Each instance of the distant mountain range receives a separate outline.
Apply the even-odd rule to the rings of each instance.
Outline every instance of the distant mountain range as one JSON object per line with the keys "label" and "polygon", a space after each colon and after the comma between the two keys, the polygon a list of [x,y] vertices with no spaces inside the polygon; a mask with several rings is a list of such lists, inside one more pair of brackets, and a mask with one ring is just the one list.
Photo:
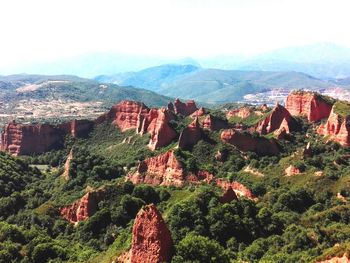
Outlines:
{"label": "distant mountain range", "polygon": [[163,95],[191,99],[209,103],[222,103],[242,100],[245,95],[266,92],[277,89],[291,90],[296,89],[303,89],[318,90],[333,87],[342,83],[336,83],[333,81],[322,80],[303,73],[293,72],[248,71],[234,70],[204,69],[189,65],[163,65],[136,72],[117,74],[110,76],[100,76],[95,79],[104,82],[112,82],[121,85],[129,85],[143,88],[151,90]]}
{"label": "distant mountain range", "polygon": [[91,78],[100,75],[111,75],[133,71],[139,71],[164,64],[191,65],[200,68],[213,68],[229,70],[272,71],[292,71],[301,72],[322,79],[326,79],[345,78],[350,76],[350,48],[337,45],[330,43],[319,43],[317,44],[295,47],[282,48],[261,54],[249,56],[237,56],[225,55],[206,58],[191,58],[177,59],[169,57],[164,57],[118,54],[112,52],[106,53],[91,53],[44,63],[26,64],[12,66],[6,66],[6,68],[0,68],[0,74],[9,74],[23,72],[32,74],[37,73],[48,75],[57,74],[68,74]]}

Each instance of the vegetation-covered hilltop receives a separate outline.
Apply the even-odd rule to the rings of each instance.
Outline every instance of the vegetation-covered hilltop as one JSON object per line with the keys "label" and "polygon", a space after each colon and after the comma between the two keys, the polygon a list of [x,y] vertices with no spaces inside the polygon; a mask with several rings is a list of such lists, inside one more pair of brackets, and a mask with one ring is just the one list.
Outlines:
{"label": "vegetation-covered hilltop", "polygon": [[[350,205],[350,149],[319,135],[315,128],[321,121],[310,123],[304,116],[290,116],[280,104],[272,109],[265,107],[247,107],[248,111],[236,109],[202,109],[194,111],[192,103],[182,104],[176,103],[167,110],[154,111],[145,108],[140,104],[124,102],[115,107],[103,120],[96,123],[87,136],[81,137],[67,134],[61,148],[38,154],[15,157],[1,152],[0,179],[0,262],[84,262],[99,263],[115,261],[131,249],[137,249],[132,231],[138,211],[147,204],[154,204],[160,212],[171,235],[173,248],[167,252],[171,262],[316,262],[335,256],[341,256],[350,249]],[[249,142],[261,140],[276,148],[279,152],[272,155],[250,147]],[[233,189],[236,197],[224,200],[223,195],[229,187]],[[150,144],[167,139],[168,144],[164,146],[152,148]],[[260,120],[246,122],[251,111]],[[237,134],[247,143],[243,146],[234,139]],[[176,135],[170,140],[171,129]],[[235,116],[231,121],[227,121],[227,116]]]}

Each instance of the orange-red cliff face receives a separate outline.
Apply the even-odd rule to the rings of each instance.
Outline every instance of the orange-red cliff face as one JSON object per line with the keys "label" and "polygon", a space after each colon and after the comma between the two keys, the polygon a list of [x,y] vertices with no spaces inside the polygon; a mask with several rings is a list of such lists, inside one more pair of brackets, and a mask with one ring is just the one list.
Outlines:
{"label": "orange-red cliff face", "polygon": [[152,151],[160,147],[164,147],[171,143],[171,141],[175,139],[177,135],[176,131],[171,127],[170,128],[169,122],[174,118],[172,113],[166,109],[162,108],[163,109],[151,109],[149,113],[143,116],[139,113],[138,120],[138,124],[136,132],[142,135],[147,132],[150,133],[151,137],[148,146]]}
{"label": "orange-red cliff face", "polygon": [[202,137],[202,131],[199,122],[198,118],[196,117],[194,121],[185,128],[181,133],[179,139],[179,148],[184,149],[185,149],[196,144]]}
{"label": "orange-red cliff face", "polygon": [[142,262],[147,263],[155,263],[170,262],[172,254],[173,244],[171,234],[164,221],[161,215],[155,206],[152,204],[144,207],[138,212],[133,226],[132,237],[132,241],[130,253],[130,263],[138,263]]}
{"label": "orange-red cliff face", "polygon": [[209,114],[208,114],[204,120],[202,122],[202,127],[211,131],[216,131],[222,129],[224,129],[228,127],[228,123],[224,121]]}
{"label": "orange-red cliff face", "polygon": [[97,192],[89,192],[86,194],[80,199],[76,201],[72,204],[68,206],[60,208],[60,214],[67,220],[75,224],[85,220],[90,217],[96,212],[98,207],[98,203],[101,199],[101,194],[103,193]]}
{"label": "orange-red cliff face", "polygon": [[[153,157],[141,161],[135,172],[131,173],[127,176],[127,180],[129,180],[135,184],[141,184],[141,183],[153,185],[160,185],[181,187],[186,183],[194,184],[203,183],[209,183],[213,182],[226,191],[231,187],[235,193],[240,196],[244,196],[248,198],[254,198],[252,192],[245,186],[237,182],[230,182],[226,180],[216,179],[213,175],[206,171],[198,171],[196,174],[192,173],[186,173],[181,163],[177,160],[173,151],[167,151],[169,152]],[[223,198],[228,202],[227,200],[232,198],[232,193],[226,193]]]}
{"label": "orange-red cliff face", "polygon": [[330,259],[322,261],[318,261],[317,263],[350,263],[350,259],[348,258],[347,254],[345,254],[341,257],[334,257]]}
{"label": "orange-red cliff face", "polygon": [[257,154],[266,155],[275,155],[279,153],[279,149],[277,144],[274,140],[270,140],[262,137],[254,137],[250,134],[246,133],[241,133],[232,129],[227,129],[229,130],[224,130],[221,134],[221,140],[225,142],[235,146],[240,150],[245,152],[248,151],[256,152]]}
{"label": "orange-red cliff face", "polygon": [[279,129],[280,129],[282,125],[288,134],[290,130],[290,127],[292,124],[293,119],[289,112],[282,106],[278,104],[277,104],[272,111],[266,118],[259,122],[256,126],[256,131],[260,133],[261,134],[267,134],[275,131]]}
{"label": "orange-red cliff face", "polygon": [[97,119],[97,124],[107,119],[109,119],[123,132],[129,129],[136,129],[138,124],[139,114],[143,117],[147,115],[150,110],[142,103],[134,101],[129,101],[125,100],[113,106],[109,112],[102,116]]}
{"label": "orange-red cliff face", "polygon": [[65,136],[69,134],[74,137],[79,137],[88,134],[91,130],[93,126],[93,122],[85,120],[75,120],[73,121],[58,125],[42,124],[24,125],[13,122],[10,123],[5,126],[1,134],[1,150],[6,151],[13,155],[26,155],[36,153],[41,153],[58,148],[62,145]]}
{"label": "orange-red cliff face", "polygon": [[175,103],[169,103],[168,105],[168,109],[175,112],[175,114],[180,114],[184,116],[186,116],[190,115],[196,111],[198,110],[194,100],[190,100],[185,103],[181,102],[178,98],[173,102]]}
{"label": "orange-red cliff face", "polygon": [[226,116],[228,119],[232,117],[238,117],[243,119],[249,117],[251,113],[252,115],[252,110],[250,108],[246,107],[242,107],[242,108],[235,109],[227,111]]}
{"label": "orange-red cliff face", "polygon": [[335,112],[334,108],[333,108],[326,123],[325,124],[321,124],[317,131],[320,135],[329,136],[329,139],[339,143],[340,144],[345,147],[350,147],[350,112],[348,116],[341,116]]}
{"label": "orange-red cliff face", "polygon": [[324,100],[323,98],[316,94],[311,92],[293,92],[288,95],[285,106],[288,111],[289,111],[291,115],[296,116],[302,115],[307,117],[310,122],[315,122],[328,117],[331,111],[332,104]]}
{"label": "orange-red cliff face", "polygon": [[241,196],[243,196],[250,199],[254,199],[255,198],[251,190],[242,184],[236,181],[230,182],[226,180],[221,179],[217,179],[216,181],[216,185],[223,189],[224,191],[228,191],[230,188],[234,191],[236,195]]}
{"label": "orange-red cliff face", "polygon": [[139,164],[136,172],[128,175],[128,179],[135,184],[144,183],[154,185],[164,185],[168,186],[172,185],[177,186],[183,186],[185,179],[185,174],[181,163],[177,160],[175,155],[173,151],[169,151],[165,153],[151,158],[146,159]]}

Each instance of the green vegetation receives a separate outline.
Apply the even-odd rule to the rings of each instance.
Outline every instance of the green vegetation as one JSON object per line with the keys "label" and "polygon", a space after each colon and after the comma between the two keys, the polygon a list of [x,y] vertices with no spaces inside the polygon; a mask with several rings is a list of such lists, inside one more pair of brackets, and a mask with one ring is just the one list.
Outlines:
{"label": "green vegetation", "polygon": [[[189,150],[175,149],[175,155],[182,164],[186,172],[193,173],[203,170],[230,181],[237,181],[248,187],[258,199],[252,200],[243,197],[228,203],[221,203],[222,190],[213,184],[186,185],[182,188],[142,185],[134,185],[123,178],[142,160],[174,148],[176,142],[153,153],[146,147],[150,137],[137,135],[132,130],[122,133],[114,126],[107,122],[98,125],[87,138],[77,140],[67,136],[63,149],[35,156],[15,157],[0,152],[0,262],[72,262],[109,263],[130,248],[133,221],[140,207],[154,202],[162,214],[174,240],[173,262],[313,262],[334,255],[341,255],[350,249],[350,150],[331,142],[325,143],[315,132],[312,126],[302,118],[297,118],[299,130],[291,133],[288,140],[280,141],[281,154],[274,156],[260,156],[251,152],[243,153],[220,140],[220,132],[203,131],[203,138]],[[83,196],[87,190],[103,191],[103,197],[98,203],[97,212],[88,219],[74,226],[62,217],[59,211],[61,207],[72,203]],[[65,181],[61,176],[68,153],[72,150],[73,156],[69,171],[69,180]],[[187,126],[191,119],[178,117],[170,124],[179,131]],[[300,169],[301,174],[285,177],[285,169],[291,164]],[[302,149],[311,141],[311,155],[304,155]],[[210,110],[216,116],[223,118],[221,110]],[[214,158],[219,151],[223,156],[220,162]],[[340,200],[337,196],[338,192],[343,196]],[[321,177],[314,174],[321,171]]]}
{"label": "green vegetation", "polygon": [[350,115],[350,103],[343,101],[337,101],[334,105],[334,112],[342,117],[345,117]]}

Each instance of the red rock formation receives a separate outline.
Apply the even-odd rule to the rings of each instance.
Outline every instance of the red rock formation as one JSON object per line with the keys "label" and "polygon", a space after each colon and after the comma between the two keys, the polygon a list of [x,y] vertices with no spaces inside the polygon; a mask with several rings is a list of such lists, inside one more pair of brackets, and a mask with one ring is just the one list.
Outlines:
{"label": "red rock formation", "polygon": [[334,107],[333,108],[326,123],[325,124],[321,124],[317,131],[320,135],[329,136],[329,139],[339,143],[340,144],[345,147],[350,147],[350,113],[349,111],[349,115],[343,117],[339,115],[335,112]]}
{"label": "red rock formation", "polygon": [[289,111],[291,115],[296,116],[302,115],[307,117],[310,122],[316,122],[329,116],[332,106],[332,104],[324,99],[319,95],[315,93],[311,92],[303,92],[297,91],[299,92],[293,92],[288,95],[285,106],[288,111]]}
{"label": "red rock formation", "polygon": [[130,263],[157,263],[170,262],[173,248],[173,243],[170,232],[167,227],[161,215],[155,206],[153,204],[143,207],[138,213],[134,222],[132,234],[132,242],[130,254]]}
{"label": "red rock formation", "polygon": [[268,108],[266,104],[264,104],[260,106],[260,110],[264,112],[268,110]]}
{"label": "red rock formation", "polygon": [[216,185],[226,191],[230,188],[232,188],[235,193],[239,196],[243,196],[249,199],[253,199],[255,198],[250,189],[240,183],[235,181],[231,182],[230,182],[227,180],[220,179],[216,179]]}
{"label": "red rock formation", "polygon": [[148,158],[143,161],[139,164],[136,172],[128,175],[128,179],[135,184],[144,183],[152,185],[181,186],[185,183],[185,174],[181,163],[177,160],[175,155],[173,151],[169,151],[165,153],[154,157]]}
{"label": "red rock formation", "polygon": [[224,130],[221,134],[221,140],[232,145],[233,145],[243,152],[250,151],[255,152],[261,155],[275,155],[279,153],[279,148],[277,144],[274,140],[270,140],[263,137],[254,137],[248,133],[241,133],[232,129],[227,129],[229,130]]}
{"label": "red rock formation", "polygon": [[285,175],[287,176],[291,176],[296,175],[301,173],[299,169],[296,167],[292,165],[291,165],[285,169]]}
{"label": "red rock formation", "polygon": [[18,124],[14,121],[6,125],[5,126],[1,134],[1,150],[6,151],[13,155],[22,155],[37,154],[61,147],[65,136],[69,134],[74,137],[79,137],[88,134],[91,130],[93,126],[93,122],[86,120],[76,120],[58,125],[42,124],[38,124],[26,125]]}
{"label": "red rock formation", "polygon": [[227,122],[218,118],[211,116],[213,115],[208,114],[205,119],[204,119],[202,123],[202,127],[211,131],[216,131],[218,130],[227,128],[228,126]]}
{"label": "red rock formation", "polygon": [[169,121],[173,118],[171,114],[165,109],[159,109],[157,112],[157,116],[150,124],[147,129],[147,130],[151,135],[151,137],[148,146],[151,150],[154,150],[158,148],[166,146],[172,142],[177,136],[176,132],[173,128],[169,126]]}
{"label": "red rock formation", "polygon": [[226,151],[219,151],[221,150],[217,151],[217,152],[214,157],[216,158],[214,159],[220,162],[225,162],[227,158],[227,154],[228,155]]}
{"label": "red rock formation", "polygon": [[241,108],[235,109],[227,111],[226,116],[228,119],[232,117],[238,117],[243,119],[249,117],[252,112],[253,111],[249,108],[247,107],[243,107]]}
{"label": "red rock formation", "polygon": [[70,176],[69,172],[71,164],[71,162],[73,158],[73,150],[71,149],[69,154],[64,165],[64,171],[62,175],[63,178],[67,181],[69,180]]}
{"label": "red rock formation", "polygon": [[24,155],[36,153],[42,153],[51,149],[59,147],[62,143],[64,134],[61,130],[54,126],[47,124],[23,125],[12,122],[4,126],[1,136],[1,146],[2,150],[7,151],[13,155]]}
{"label": "red rock formation", "polygon": [[72,121],[65,123],[59,125],[58,127],[59,129],[64,131],[66,133],[64,134],[69,134],[74,138],[79,137],[83,137],[87,136],[89,132],[93,129],[94,123],[93,121],[87,120],[72,120]]}
{"label": "red rock formation", "polygon": [[219,179],[215,179],[213,175],[209,172],[200,170],[196,174],[192,173],[186,174],[181,163],[177,160],[173,151],[169,151],[165,153],[154,157],[148,158],[140,162],[135,172],[128,174],[126,179],[129,180],[135,184],[141,184],[141,183],[153,185],[159,185],[180,187],[187,183],[195,184],[202,183],[208,183],[215,182],[220,187],[226,191],[227,189],[231,187],[237,195],[253,199],[254,197],[251,191],[243,185],[237,182],[230,182],[226,180]]}
{"label": "red rock formation", "polygon": [[201,130],[198,118],[196,117],[194,121],[185,128],[181,133],[179,139],[179,148],[184,149],[185,149],[196,144],[202,137],[202,130]]}
{"label": "red rock formation", "polygon": [[346,253],[341,257],[334,257],[330,259],[322,261],[318,261],[317,263],[350,263],[350,259],[348,257]]}
{"label": "red rock formation", "polygon": [[168,109],[170,109],[173,107],[174,111],[176,114],[180,114],[184,116],[188,116],[195,112],[198,109],[194,101],[192,100],[190,100],[185,103],[182,102],[177,98],[174,102],[173,106],[172,106],[168,105]]}
{"label": "red rock formation", "polygon": [[90,217],[97,211],[98,207],[98,203],[101,199],[101,192],[95,191],[97,192],[89,192],[86,194],[80,199],[76,201],[72,204],[68,206],[62,207],[60,210],[60,214],[66,219],[72,223],[76,224],[80,222],[85,220]]}
{"label": "red rock formation", "polygon": [[220,201],[223,203],[228,203],[234,200],[237,200],[238,198],[236,194],[232,188],[233,187],[230,187],[226,190],[225,190],[224,194],[221,196]]}
{"label": "red rock formation", "polygon": [[205,115],[206,113],[205,109],[202,107],[200,108],[193,113],[192,112],[191,117],[195,118],[196,117],[200,117]]}
{"label": "red rock formation", "polygon": [[292,123],[293,119],[288,111],[282,106],[277,103],[273,110],[271,112],[266,118],[259,122],[256,126],[256,131],[260,133],[261,134],[267,134],[279,129],[283,127],[288,134],[290,130],[290,125],[292,125]]}
{"label": "red rock formation", "polygon": [[101,123],[106,120],[111,120],[113,124],[119,127],[119,129],[123,132],[129,129],[136,129],[138,125],[138,120],[142,117],[148,115],[149,110],[143,103],[134,101],[130,101],[124,100],[117,104],[112,107],[110,111],[96,119],[97,124]]}

